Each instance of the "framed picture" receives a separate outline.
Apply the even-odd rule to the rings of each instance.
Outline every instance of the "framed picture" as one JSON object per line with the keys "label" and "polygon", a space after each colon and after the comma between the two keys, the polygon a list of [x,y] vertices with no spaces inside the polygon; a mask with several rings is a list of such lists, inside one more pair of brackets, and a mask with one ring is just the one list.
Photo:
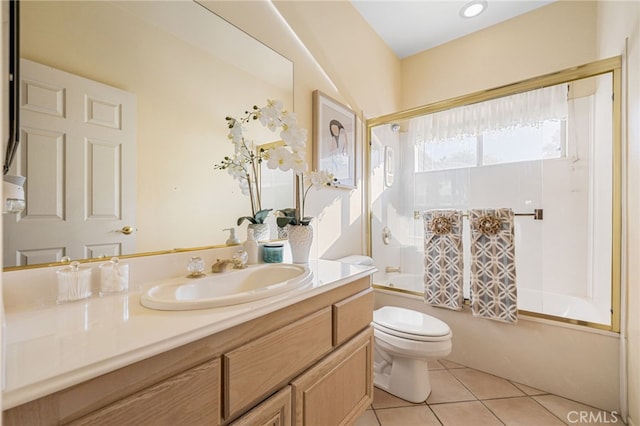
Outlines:
{"label": "framed picture", "polygon": [[356,189],[356,151],[355,147],[356,125],[356,114],[346,106],[329,97],[316,89],[313,93],[313,131],[314,145],[313,162],[314,170],[322,170],[332,173],[339,182],[338,187]]}

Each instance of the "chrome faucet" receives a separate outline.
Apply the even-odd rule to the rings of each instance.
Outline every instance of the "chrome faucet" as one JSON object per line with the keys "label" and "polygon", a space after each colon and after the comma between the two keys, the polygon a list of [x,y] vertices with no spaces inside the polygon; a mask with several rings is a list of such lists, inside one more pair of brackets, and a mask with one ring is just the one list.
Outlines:
{"label": "chrome faucet", "polygon": [[223,272],[227,270],[228,265],[233,265],[233,269],[242,269],[247,268],[247,253],[243,250],[238,250],[234,256],[230,259],[217,259],[216,263],[212,265],[212,272],[217,273]]}

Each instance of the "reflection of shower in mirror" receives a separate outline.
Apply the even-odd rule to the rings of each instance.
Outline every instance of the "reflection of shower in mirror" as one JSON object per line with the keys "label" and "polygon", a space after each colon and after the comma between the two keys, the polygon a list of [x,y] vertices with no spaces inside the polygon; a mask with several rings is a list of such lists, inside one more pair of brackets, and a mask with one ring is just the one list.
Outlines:
{"label": "reflection of shower in mirror", "polygon": [[391,241],[392,235],[391,230],[386,226],[385,226],[382,231],[382,240],[385,245],[389,245]]}
{"label": "reflection of shower in mirror", "polygon": [[394,173],[395,169],[394,162],[394,152],[392,148],[388,146],[384,146],[384,181],[385,187],[391,187],[393,183],[394,179]]}

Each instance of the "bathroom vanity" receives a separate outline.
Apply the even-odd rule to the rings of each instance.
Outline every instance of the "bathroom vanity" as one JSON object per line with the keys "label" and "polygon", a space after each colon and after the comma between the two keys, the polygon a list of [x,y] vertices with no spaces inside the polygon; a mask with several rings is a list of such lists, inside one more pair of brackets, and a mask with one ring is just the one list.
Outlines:
{"label": "bathroom vanity", "polygon": [[[373,338],[371,327],[373,300],[370,277],[376,269],[321,260],[313,263],[314,281],[309,287],[260,301],[221,308],[186,311],[159,311],[146,308],[139,304],[140,292],[99,298],[27,312],[7,313],[7,380],[3,394],[3,425],[85,424],[90,425],[164,425],[189,424],[280,425],[301,424],[334,425],[351,423],[371,404],[373,392],[372,368]],[[54,332],[66,320],[67,328]]]}

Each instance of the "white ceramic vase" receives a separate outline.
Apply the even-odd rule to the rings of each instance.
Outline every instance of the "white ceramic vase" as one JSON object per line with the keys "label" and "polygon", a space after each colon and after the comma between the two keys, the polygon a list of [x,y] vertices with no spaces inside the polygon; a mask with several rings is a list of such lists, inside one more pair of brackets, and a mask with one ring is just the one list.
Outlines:
{"label": "white ceramic vase", "polygon": [[260,223],[254,224],[252,223],[248,225],[248,228],[254,230],[254,237],[256,241],[265,241],[270,239],[270,227],[269,223]]}
{"label": "white ceramic vase", "polygon": [[296,225],[288,227],[288,239],[291,250],[292,258],[293,263],[301,264],[308,263],[310,251],[313,239],[313,227],[310,225]]}
{"label": "white ceramic vase", "polygon": [[287,225],[283,227],[278,227],[277,236],[278,239],[288,239],[288,229],[290,225]]}

